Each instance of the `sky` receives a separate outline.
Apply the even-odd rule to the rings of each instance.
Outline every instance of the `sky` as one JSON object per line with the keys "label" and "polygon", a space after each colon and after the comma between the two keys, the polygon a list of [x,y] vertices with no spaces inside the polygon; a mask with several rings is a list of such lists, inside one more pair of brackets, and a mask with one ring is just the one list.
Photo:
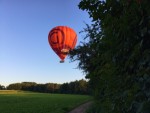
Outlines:
{"label": "sky", "polygon": [[70,62],[69,56],[65,59],[65,63],[59,63],[60,59],[54,52],[49,45],[48,40],[48,34],[50,30],[54,27],[59,25],[63,25],[68,26],[72,28],[76,31],[78,38],[77,45],[83,40],[84,34],[78,33],[85,28],[85,23],[91,24],[91,20],[87,12],[80,10],[78,7],[80,0],[0,0],[0,84],[6,86],[12,83],[25,82],[48,83],[62,83],[69,82],[86,78],[82,70],[77,69],[78,62]]}

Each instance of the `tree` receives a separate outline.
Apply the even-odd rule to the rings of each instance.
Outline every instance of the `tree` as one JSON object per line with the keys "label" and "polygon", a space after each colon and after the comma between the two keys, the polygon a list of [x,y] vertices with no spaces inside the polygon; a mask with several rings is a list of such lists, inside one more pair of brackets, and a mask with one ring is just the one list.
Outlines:
{"label": "tree", "polygon": [[0,86],[0,90],[4,90],[5,88],[5,86],[1,85]]}
{"label": "tree", "polygon": [[69,83],[65,83],[61,85],[60,88],[60,92],[63,93],[68,94],[69,92]]}
{"label": "tree", "polygon": [[22,82],[21,85],[22,86],[21,90],[33,91],[34,90],[36,85],[38,85],[34,82]]}
{"label": "tree", "polygon": [[84,38],[88,38],[89,42],[82,43],[74,50],[70,53],[70,57],[72,61],[79,60],[79,68],[84,70],[87,75],[85,76],[90,79],[90,84],[93,90],[93,93],[96,99],[97,106],[93,112],[108,113],[148,113],[150,106],[150,102],[148,101],[150,98],[150,37],[150,0],[110,0],[106,1],[102,0],[82,0],[79,5],[80,9],[88,11],[89,15],[93,19],[93,23],[91,26],[89,25],[82,31],[88,33]]}
{"label": "tree", "polygon": [[8,90],[21,90],[22,88],[22,87],[21,83],[12,83],[14,84],[9,84],[7,87]]}
{"label": "tree", "polygon": [[82,79],[78,81],[79,86],[79,90],[80,94],[88,94],[88,82],[86,82],[86,81]]}

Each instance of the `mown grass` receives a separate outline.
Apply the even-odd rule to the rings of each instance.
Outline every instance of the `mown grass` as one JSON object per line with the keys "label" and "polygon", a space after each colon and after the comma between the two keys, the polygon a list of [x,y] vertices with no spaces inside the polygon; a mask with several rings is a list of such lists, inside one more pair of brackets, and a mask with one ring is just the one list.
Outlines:
{"label": "mown grass", "polygon": [[78,95],[60,94],[55,94],[39,93],[27,92],[21,91],[17,91],[13,90],[13,91],[8,90],[6,91],[0,91],[0,113],[66,113],[75,107],[87,101],[92,99],[92,97],[84,95]]}

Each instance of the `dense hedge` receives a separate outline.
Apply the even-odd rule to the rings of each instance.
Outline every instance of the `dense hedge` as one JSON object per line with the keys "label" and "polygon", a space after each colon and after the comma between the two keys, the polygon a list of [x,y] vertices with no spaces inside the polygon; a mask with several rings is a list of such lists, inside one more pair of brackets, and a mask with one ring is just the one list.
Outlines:
{"label": "dense hedge", "polygon": [[80,44],[75,50],[71,52],[70,57],[73,61],[78,59],[79,63],[79,68],[84,70],[87,75],[86,77],[90,79],[90,84],[93,90],[93,93],[96,99],[96,103],[94,108],[90,113],[150,113],[150,1],[148,0],[80,0],[79,8],[88,12],[90,16],[93,20],[93,24],[86,27],[82,32],[86,33],[85,39],[89,39],[89,42],[86,41]]}

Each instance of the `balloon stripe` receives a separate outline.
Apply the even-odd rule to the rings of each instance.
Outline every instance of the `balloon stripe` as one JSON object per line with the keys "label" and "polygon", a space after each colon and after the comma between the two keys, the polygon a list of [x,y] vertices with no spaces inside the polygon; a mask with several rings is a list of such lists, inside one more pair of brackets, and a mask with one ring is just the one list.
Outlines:
{"label": "balloon stripe", "polygon": [[56,34],[58,32],[52,32],[50,35],[50,39],[49,37],[51,44],[57,44],[58,42],[58,38],[56,42],[55,43],[52,39],[52,36]]}
{"label": "balloon stripe", "polygon": [[[62,39],[61,43],[60,42],[59,38],[57,37],[58,42],[56,43],[58,43],[63,44],[64,42],[65,36],[64,32],[60,29],[53,29],[51,32],[50,37],[49,35],[51,43],[53,44],[57,44],[52,41],[51,40],[51,38],[54,33],[58,34],[58,31],[60,31],[62,35]],[[56,31],[55,32],[55,30],[56,30]]]}

